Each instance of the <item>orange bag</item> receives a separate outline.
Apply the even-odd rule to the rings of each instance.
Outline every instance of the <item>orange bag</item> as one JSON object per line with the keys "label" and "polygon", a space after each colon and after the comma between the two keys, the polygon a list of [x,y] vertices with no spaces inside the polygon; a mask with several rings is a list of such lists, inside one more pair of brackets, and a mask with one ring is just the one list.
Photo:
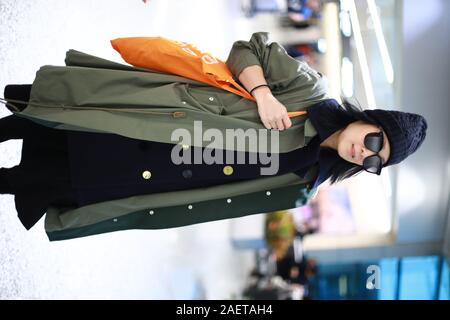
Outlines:
{"label": "orange bag", "polygon": [[[210,54],[200,51],[194,46],[185,42],[172,40],[161,37],[131,37],[127,38],[118,38],[111,41],[113,48],[118,51],[125,61],[134,66],[177,75],[191,79],[223,89],[251,100],[256,101],[254,97],[234,80],[232,74],[224,62]],[[288,112],[289,117],[305,114],[305,110],[296,112]]]}

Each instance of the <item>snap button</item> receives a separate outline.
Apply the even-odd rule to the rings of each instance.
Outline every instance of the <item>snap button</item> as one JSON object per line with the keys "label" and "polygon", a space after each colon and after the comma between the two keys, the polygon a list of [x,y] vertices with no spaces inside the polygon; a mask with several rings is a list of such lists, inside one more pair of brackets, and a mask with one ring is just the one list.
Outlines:
{"label": "snap button", "polygon": [[214,101],[214,98],[213,97],[209,97],[210,102],[211,101]]}
{"label": "snap button", "polygon": [[230,199],[231,198],[227,199],[227,203],[231,203],[233,201]]}
{"label": "snap button", "polygon": [[112,220],[115,222],[119,221],[115,218],[115,219]]}
{"label": "snap button", "polygon": [[194,207],[192,205],[188,205],[188,209],[190,210]]}
{"label": "snap button", "polygon": [[142,175],[144,179],[150,179],[151,176],[151,172],[147,170],[143,172]]}
{"label": "snap button", "polygon": [[186,104],[186,101],[182,101],[182,104]]}
{"label": "snap button", "polygon": [[188,169],[187,169],[183,171],[182,174],[184,178],[191,178],[192,176],[192,171]]}
{"label": "snap button", "polygon": [[268,190],[266,193],[267,196],[270,196],[271,194],[270,190],[269,192]]}
{"label": "snap button", "polygon": [[151,209],[149,212],[150,215],[153,215],[154,213],[153,209],[152,211]]}
{"label": "snap button", "polygon": [[231,175],[233,172],[233,167],[228,165],[223,168],[223,173],[226,175]]}

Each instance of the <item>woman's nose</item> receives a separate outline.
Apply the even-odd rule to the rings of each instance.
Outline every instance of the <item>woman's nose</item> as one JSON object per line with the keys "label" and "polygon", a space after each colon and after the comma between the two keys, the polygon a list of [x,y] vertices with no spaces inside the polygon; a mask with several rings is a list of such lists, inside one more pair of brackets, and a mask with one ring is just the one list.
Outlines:
{"label": "woman's nose", "polygon": [[361,160],[363,160],[367,157],[372,155],[376,153],[370,150],[371,149],[365,148],[363,145],[361,155]]}

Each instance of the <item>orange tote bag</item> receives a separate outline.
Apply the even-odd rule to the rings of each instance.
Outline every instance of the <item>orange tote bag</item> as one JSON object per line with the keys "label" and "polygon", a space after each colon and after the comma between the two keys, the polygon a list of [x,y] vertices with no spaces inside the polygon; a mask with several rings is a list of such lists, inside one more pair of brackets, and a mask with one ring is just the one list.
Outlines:
{"label": "orange tote bag", "polygon": [[[207,52],[202,52],[194,46],[185,42],[177,41],[161,37],[130,37],[111,40],[111,44],[114,49],[119,52],[123,59],[128,63],[134,66],[181,76],[217,87],[239,95],[250,100],[255,101],[254,97],[234,80],[231,72],[225,63]],[[306,114],[305,110],[304,111],[288,112],[289,117],[294,117],[299,115]]]}

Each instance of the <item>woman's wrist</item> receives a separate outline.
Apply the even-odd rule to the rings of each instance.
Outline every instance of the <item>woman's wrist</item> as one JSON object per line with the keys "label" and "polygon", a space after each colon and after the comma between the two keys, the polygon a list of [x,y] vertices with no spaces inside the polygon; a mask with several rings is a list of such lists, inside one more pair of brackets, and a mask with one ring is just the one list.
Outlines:
{"label": "woman's wrist", "polygon": [[264,86],[257,88],[254,90],[253,90],[252,94],[257,101],[269,95],[272,95],[270,88],[267,86]]}

